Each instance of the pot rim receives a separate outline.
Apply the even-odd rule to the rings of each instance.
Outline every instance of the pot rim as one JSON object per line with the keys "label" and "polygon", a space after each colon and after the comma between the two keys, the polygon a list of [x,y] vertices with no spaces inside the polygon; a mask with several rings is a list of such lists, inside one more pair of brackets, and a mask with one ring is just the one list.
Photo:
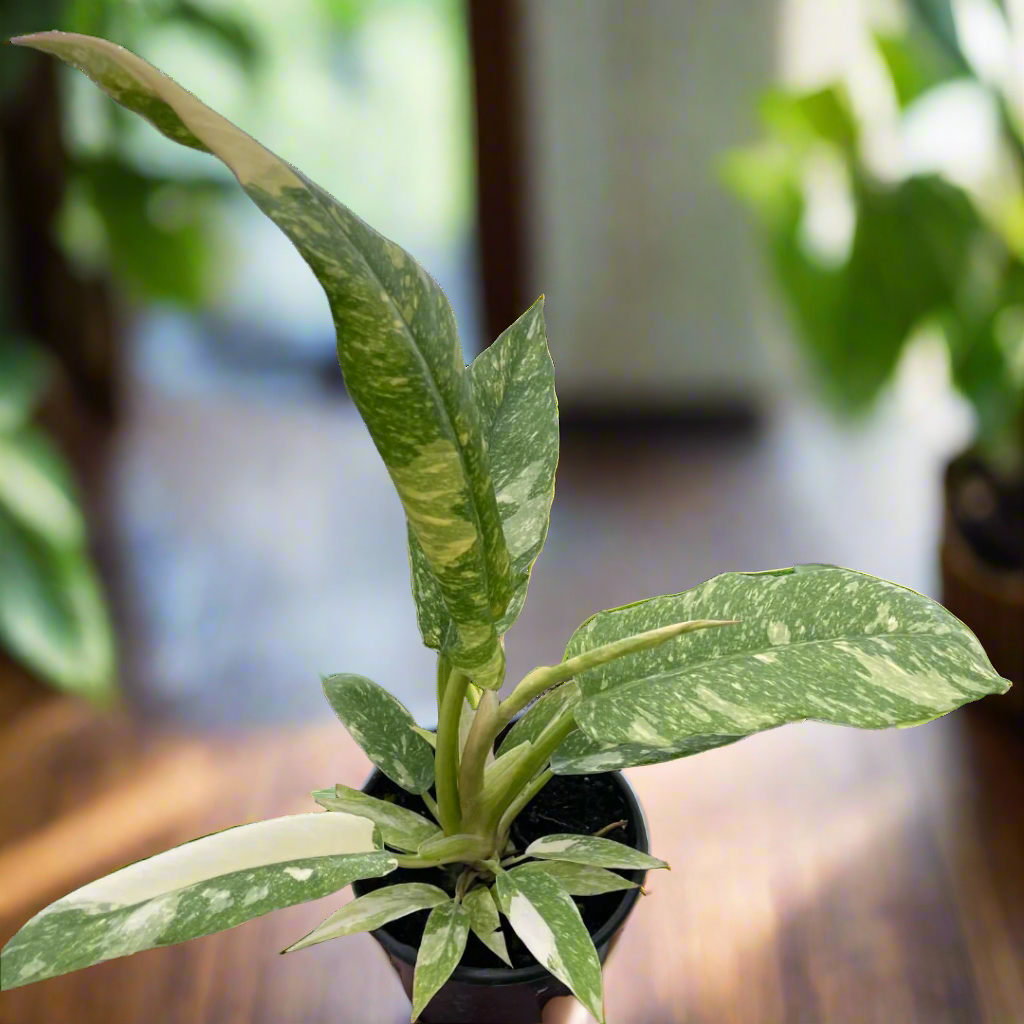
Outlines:
{"label": "pot rim", "polygon": [[[450,980],[493,987],[534,983],[551,976],[547,968],[538,963],[522,968],[496,967],[485,968],[460,965],[454,969]],[[608,942],[623,925],[639,899],[646,872],[643,872],[636,888],[624,890],[622,899],[616,909],[591,937],[596,949]],[[637,829],[636,849],[644,853],[650,853],[648,823],[641,804],[630,782],[620,770],[588,774],[610,776],[623,792],[631,815],[635,818]],[[384,927],[370,932],[391,957],[397,958],[410,966],[414,966],[419,950],[392,937]],[[364,784],[364,788],[379,771],[375,768]]]}

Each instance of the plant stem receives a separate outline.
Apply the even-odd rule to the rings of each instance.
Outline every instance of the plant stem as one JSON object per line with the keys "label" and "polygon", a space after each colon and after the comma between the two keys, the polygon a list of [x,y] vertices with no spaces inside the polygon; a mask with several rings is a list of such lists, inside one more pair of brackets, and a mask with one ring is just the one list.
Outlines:
{"label": "plant stem", "polygon": [[440,824],[440,814],[438,806],[435,800],[428,792],[423,792],[421,797],[430,813],[437,823]]}
{"label": "plant stem", "polygon": [[553,773],[549,767],[527,785],[514,799],[502,815],[497,831],[499,836],[504,836],[509,830],[513,821],[525,808],[540,791],[553,777]]}
{"label": "plant stem", "polygon": [[458,783],[463,812],[466,817],[470,815],[483,787],[484,773],[488,754],[493,748],[495,732],[493,727],[499,708],[499,700],[496,692],[489,690],[483,693],[473,719],[472,725],[461,754]]}
{"label": "plant stem", "polygon": [[439,714],[435,760],[435,786],[441,825],[447,835],[455,835],[461,831],[462,811],[458,785],[459,757],[459,724],[462,705],[470,679],[458,669],[454,669],[448,678],[443,691]]}
{"label": "plant stem", "polygon": [[452,671],[452,666],[450,661],[446,655],[438,653],[436,671],[436,691],[438,720],[440,721],[442,703],[446,686]]}

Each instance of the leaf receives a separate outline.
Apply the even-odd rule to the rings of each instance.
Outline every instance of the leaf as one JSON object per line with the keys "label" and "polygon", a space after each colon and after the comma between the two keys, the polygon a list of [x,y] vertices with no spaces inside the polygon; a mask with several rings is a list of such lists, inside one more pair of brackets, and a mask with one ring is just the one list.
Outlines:
{"label": "leaf", "polygon": [[53,547],[83,549],[86,537],[84,520],[73,493],[69,473],[63,460],[45,436],[33,427],[24,427],[16,431],[0,435],[0,506],[15,520]]}
{"label": "leaf", "polygon": [[477,834],[465,833],[458,833],[451,835],[438,835],[428,840],[417,849],[417,855],[424,859],[437,861],[441,863],[470,862],[488,857],[493,851],[493,841]]}
{"label": "leaf", "polygon": [[344,814],[309,813],[247,824],[206,836],[134,864],[76,890],[37,914],[11,939],[0,954],[0,988],[9,989],[153,947],[168,945],[229,928],[272,910],[320,898],[360,878],[383,876],[396,867],[396,859],[379,849],[379,838],[371,821]]}
{"label": "leaf", "polygon": [[397,699],[373,681],[361,676],[350,674],[337,674],[325,678],[323,682],[325,696],[339,718],[373,764],[395,783],[410,792],[418,794],[429,790],[434,780],[434,753],[431,744],[415,731],[413,717]]}
{"label": "leaf", "polygon": [[57,549],[18,523],[0,505],[0,639],[13,655],[54,685],[92,700],[106,700],[113,694],[115,679],[114,641],[106,606],[94,569],[83,551],[72,549]]}
{"label": "leaf", "polygon": [[637,883],[602,867],[598,867],[565,861],[533,861],[522,865],[518,870],[525,871],[538,871],[555,879],[572,896],[590,896],[637,888]]}
{"label": "leaf", "polygon": [[485,768],[484,777],[484,783],[479,802],[480,806],[491,806],[497,794],[502,791],[521,764],[531,756],[533,749],[533,744],[529,741],[524,741],[500,756]]}
{"label": "leaf", "polygon": [[332,939],[364,931],[373,931],[392,921],[420,910],[433,907],[450,900],[450,896],[438,887],[423,883],[406,883],[377,889],[353,900],[334,913],[311,932],[283,952],[290,953]]}
{"label": "leaf", "polygon": [[811,565],[765,574],[726,573],[686,592],[600,613],[582,626],[569,641],[570,654],[681,616],[714,612],[735,616],[741,623],[730,629],[698,632],[684,645],[641,652],[577,676],[584,699],[574,712],[581,729],[597,742],[671,748],[695,738],[739,736],[806,718],[865,728],[884,728],[948,711],[986,694],[1004,692],[1009,685],[995,673],[973,633],[940,605],[910,590],[872,576],[831,566]]}
{"label": "leaf", "polygon": [[668,867],[667,863],[619,842],[601,837],[564,833],[546,835],[534,841],[527,847],[525,854],[539,859],[563,861],[596,867],[643,870],[648,870]]}
{"label": "leaf", "polygon": [[40,400],[49,378],[49,363],[38,347],[22,340],[0,337],[0,433],[11,431],[25,423]]}
{"label": "leaf", "polygon": [[404,851],[415,852],[422,843],[441,834],[436,824],[413,811],[386,800],[382,800],[338,783],[334,789],[316,791],[313,795],[316,802],[331,812],[344,812],[368,818],[377,825],[386,844]]}
{"label": "leaf", "polygon": [[458,634],[451,658],[480,686],[497,687],[504,676],[504,658],[495,625],[507,609],[514,584],[477,408],[472,398],[470,374],[464,365],[451,308],[439,287],[405,251],[376,232],[312,182],[137,56],[107,41],[79,35],[53,32],[18,37],[14,42],[54,54],[85,73],[108,95],[150,121],[159,131],[183,145],[216,155],[230,168],[254,203],[282,229],[306,260],[326,292],[338,332],[338,356],[349,391],[390,474]]}
{"label": "leaf", "polygon": [[739,736],[711,736],[689,737],[667,747],[654,747],[642,744],[629,744],[603,743],[594,740],[580,730],[576,730],[568,736],[551,757],[551,768],[554,774],[567,775],[612,771],[632,767],[657,764],[696,754],[735,742],[745,737]]}
{"label": "leaf", "polygon": [[601,967],[593,942],[571,897],[557,881],[536,871],[525,871],[518,867],[512,871],[498,873],[496,880],[498,900],[516,933],[540,964],[567,986],[591,1014],[600,1022],[604,1021]]}
{"label": "leaf", "polygon": [[511,728],[498,749],[499,756],[507,753],[523,742],[529,741],[534,744],[546,727],[553,721],[578,703],[581,699],[579,688],[574,681],[569,681],[550,690],[543,694],[524,712],[522,716]]}
{"label": "leaf", "polygon": [[[543,547],[548,528],[558,456],[559,431],[553,367],[547,343],[541,298],[492,344],[478,355],[470,367],[474,398],[480,411],[502,525],[516,580],[516,591],[497,629],[503,635],[517,619],[525,601],[531,568]],[[419,625],[426,645],[443,651],[452,628],[439,591],[414,536],[410,535],[409,553]]]}
{"label": "leaf", "polygon": [[483,944],[510,967],[512,966],[508,953],[505,938],[501,931],[500,920],[497,908],[492,897],[492,891],[487,887],[480,886],[467,893],[463,899],[462,904],[467,914],[470,927]]}
{"label": "leaf", "polygon": [[431,999],[449,978],[461,959],[468,938],[469,924],[467,913],[462,905],[451,900],[432,909],[428,918],[417,957],[414,974],[412,998],[412,1020],[417,1020]]}

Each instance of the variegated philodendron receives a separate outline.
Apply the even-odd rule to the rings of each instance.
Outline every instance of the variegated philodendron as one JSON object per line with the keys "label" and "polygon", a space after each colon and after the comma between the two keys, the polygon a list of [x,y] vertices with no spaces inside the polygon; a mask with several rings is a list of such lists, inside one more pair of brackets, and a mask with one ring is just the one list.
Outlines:
{"label": "variegated philodendron", "polygon": [[523,607],[532,566],[546,539],[558,451],[557,405],[540,300],[467,368],[450,308],[440,289],[415,260],[290,166],[144,61],[109,42],[78,35],[46,33],[13,40],[63,58],[172,140],[222,159],[254,202],[291,240],[323,286],[336,322],[338,353],[347,386],[394,483],[406,514],[412,585],[423,642],[436,650],[437,731],[421,727],[394,697],[365,677],[344,673],[323,678],[326,698],[370,760],[396,785],[422,798],[424,814],[340,785],[313,794],[324,811],[233,828],[134,864],[66,896],[32,918],[0,953],[0,988],[12,988],[147,948],[175,943],[402,869],[439,868],[447,886],[407,881],[374,889],[339,908],[288,951],[387,923],[415,911],[429,911],[413,982],[414,1015],[422,1011],[460,963],[471,932],[493,953],[495,967],[510,960],[502,916],[537,961],[568,986],[599,1021],[604,1016],[600,960],[574,900],[637,886],[621,872],[666,868],[666,863],[608,837],[555,832],[519,850],[510,843],[510,823],[555,774],[593,773],[686,757],[783,724],[808,719],[870,729],[921,724],[976,699],[1008,689],[969,630],[938,604],[904,587],[847,569],[818,564],[758,573],[726,573],[689,590],[597,613],[571,636],[562,663],[534,669],[500,701],[505,665],[502,638]]}

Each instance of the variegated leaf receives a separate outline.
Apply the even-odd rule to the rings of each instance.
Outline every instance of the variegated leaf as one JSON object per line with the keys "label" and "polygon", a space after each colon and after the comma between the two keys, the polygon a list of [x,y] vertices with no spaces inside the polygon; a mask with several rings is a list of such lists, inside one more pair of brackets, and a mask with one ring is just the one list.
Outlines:
{"label": "variegated leaf", "polygon": [[578,729],[569,735],[552,756],[551,767],[554,774],[569,775],[611,771],[632,767],[657,764],[689,756],[732,743],[744,737],[740,736],[707,736],[689,737],[667,747],[654,747],[642,744],[609,744],[595,741]]}
{"label": "variegated leaf", "polygon": [[376,824],[385,843],[390,846],[406,852],[414,852],[425,842],[440,835],[440,828],[433,822],[415,812],[387,800],[382,800],[338,783],[334,789],[317,790],[313,794],[315,801],[330,812],[343,812],[366,817]]}
{"label": "variegated leaf", "polygon": [[423,883],[407,883],[376,889],[350,902],[334,913],[311,932],[283,952],[290,953],[332,939],[364,931],[373,931],[392,921],[420,910],[435,907],[451,899],[441,888]]}
{"label": "variegated leaf", "polygon": [[516,868],[511,871],[499,873],[495,881],[499,902],[513,929],[538,962],[566,985],[589,1012],[600,1022],[604,1022],[603,994],[600,962],[592,940],[572,898],[556,880],[539,872]]}
{"label": "variegated leaf", "polygon": [[9,941],[0,954],[0,988],[9,989],[153,947],[169,945],[231,927],[275,909],[323,897],[358,879],[385,875],[398,865],[394,857],[380,849],[379,835],[370,820],[346,814],[309,813],[254,823],[216,833],[131,865],[69,894],[36,915]]}
{"label": "variegated leaf", "polygon": [[486,442],[450,306],[439,287],[403,249],[381,236],[323,190],[149,64],[117,45],[87,36],[48,32],[16,38],[15,43],[51,53],[84,72],[109,96],[146,119],[171,140],[217,156],[233,172],[250,198],[290,238],[325,290],[337,329],[339,358],[348,389],[386,465],[457,633],[450,655],[480,685],[494,687],[503,679],[504,659],[495,624],[505,614],[516,586],[487,458]]}
{"label": "variegated leaf", "polygon": [[487,766],[484,773],[484,783],[480,800],[481,804],[487,805],[491,803],[496,794],[504,788],[523,761],[529,758],[533,749],[533,744],[529,741],[525,741],[500,756]]}
{"label": "variegated leaf", "polygon": [[413,717],[397,699],[373,681],[361,676],[350,674],[339,674],[323,678],[324,695],[339,718],[373,764],[398,785],[410,792],[418,794],[429,790],[434,781],[434,752],[431,744],[416,731]]}
{"label": "variegated leaf", "polygon": [[536,840],[527,847],[525,854],[539,859],[562,861],[598,867],[625,869],[648,870],[668,867],[667,863],[626,845],[606,838],[585,835],[557,833],[545,836]]}
{"label": "variegated leaf", "polygon": [[[501,520],[516,579],[516,590],[497,629],[502,635],[516,621],[525,600],[531,568],[542,548],[547,534],[558,455],[559,430],[553,366],[547,344],[543,314],[543,298],[538,301],[474,360],[470,368],[474,396],[481,414]],[[409,537],[409,554],[419,625],[426,645],[443,651],[454,632],[440,592],[414,534]]]}
{"label": "variegated leaf", "polygon": [[505,754],[523,742],[528,741],[534,743],[550,723],[579,703],[581,695],[577,684],[572,680],[550,690],[537,699],[522,715],[509,731],[499,747],[499,756]]}
{"label": "variegated leaf", "polygon": [[501,930],[499,914],[490,889],[480,886],[467,893],[462,901],[468,917],[470,927],[483,944],[511,968],[505,937]]}
{"label": "variegated leaf", "polygon": [[522,865],[520,871],[538,871],[556,879],[571,896],[584,896],[599,895],[611,892],[636,888],[638,884],[608,869],[573,862],[553,861],[532,861]]}
{"label": "variegated leaf", "polygon": [[922,721],[988,694],[1005,692],[1009,684],[995,672],[974,635],[942,606],[908,589],[871,576],[832,566],[813,565],[760,573],[726,573],[682,594],[667,596],[599,614],[584,624],[570,640],[567,656],[687,616],[720,615],[740,620],[739,626],[698,632],[682,643],[632,655],[577,676],[584,699],[574,712],[580,727],[597,743],[683,750],[692,739],[737,737],[805,718],[864,728],[879,728]]}
{"label": "variegated leaf", "polygon": [[416,1021],[431,999],[449,978],[461,959],[468,938],[469,926],[468,916],[463,906],[452,899],[435,907],[429,915],[418,953],[414,972],[412,1002],[412,1020]]}
{"label": "variegated leaf", "polygon": [[441,863],[470,862],[486,858],[493,852],[492,840],[476,834],[468,833],[457,833],[452,835],[438,835],[428,840],[418,848],[417,855],[421,858]]}

